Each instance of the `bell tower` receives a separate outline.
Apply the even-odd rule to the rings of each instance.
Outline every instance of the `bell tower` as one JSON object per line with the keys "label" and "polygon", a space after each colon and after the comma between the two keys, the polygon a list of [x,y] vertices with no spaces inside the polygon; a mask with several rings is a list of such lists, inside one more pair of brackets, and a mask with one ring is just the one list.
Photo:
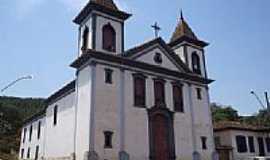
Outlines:
{"label": "bell tower", "polygon": [[184,18],[182,13],[181,11],[181,16],[177,26],[171,38],[169,45],[181,59],[190,69],[192,71],[198,75],[207,78],[206,64],[205,60],[205,56],[204,47],[208,46],[208,43],[205,42],[198,39]]}
{"label": "bell tower", "polygon": [[78,56],[84,53],[88,49],[99,51],[111,54],[118,54],[124,52],[124,23],[131,15],[125,12],[119,10],[115,3],[111,0],[90,0],[87,4],[76,17],[73,21],[75,24],[79,25],[78,48]]}

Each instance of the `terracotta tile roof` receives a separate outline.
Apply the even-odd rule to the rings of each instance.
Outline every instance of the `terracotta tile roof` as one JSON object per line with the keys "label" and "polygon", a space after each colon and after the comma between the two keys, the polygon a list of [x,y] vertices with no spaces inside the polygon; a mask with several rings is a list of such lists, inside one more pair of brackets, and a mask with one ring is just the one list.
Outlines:
{"label": "terracotta tile roof", "polygon": [[90,0],[91,2],[101,5],[105,7],[113,10],[117,10],[118,12],[118,8],[115,4],[113,0]]}
{"label": "terracotta tile roof", "polygon": [[187,23],[184,19],[182,15],[181,16],[180,20],[172,36],[170,41],[172,42],[175,41],[179,38],[185,36],[192,39],[197,40],[199,39],[197,37]]}
{"label": "terracotta tile roof", "polygon": [[263,132],[270,131],[270,127],[262,126],[257,126],[248,124],[235,121],[224,121],[222,122],[214,123],[214,131],[218,131],[231,130],[241,130],[248,131]]}

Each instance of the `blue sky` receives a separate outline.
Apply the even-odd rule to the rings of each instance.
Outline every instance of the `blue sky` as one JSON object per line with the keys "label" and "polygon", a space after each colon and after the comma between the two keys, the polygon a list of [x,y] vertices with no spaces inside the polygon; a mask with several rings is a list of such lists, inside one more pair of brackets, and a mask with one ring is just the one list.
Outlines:
{"label": "blue sky", "polygon": [[[270,12],[270,1],[266,0],[255,1],[239,0],[228,0],[224,1],[208,0],[201,1],[197,0],[118,0],[116,2],[120,8],[133,14],[132,18],[127,21],[126,26],[126,49],[151,39],[155,36],[150,26],[156,21],[162,26],[161,36],[168,41],[177,23],[181,9],[183,9],[185,18],[198,37],[205,41],[210,42],[210,46],[206,48],[206,54],[209,77],[216,80],[211,86],[211,101],[227,105],[231,105],[238,109],[242,114],[251,114],[257,111],[260,107],[255,99],[250,94],[250,90],[253,89],[263,98],[263,92],[266,90],[270,91],[270,84],[269,66],[270,54],[270,22],[269,18]],[[11,96],[34,97],[46,97],[74,78],[74,70],[68,66],[76,57],[77,39],[77,26],[71,22],[87,0],[0,0],[0,17],[1,21],[0,30],[0,53],[1,51],[0,84],[1,88],[18,77],[29,74],[34,75],[34,79],[30,81],[23,81],[6,91],[4,95]]]}

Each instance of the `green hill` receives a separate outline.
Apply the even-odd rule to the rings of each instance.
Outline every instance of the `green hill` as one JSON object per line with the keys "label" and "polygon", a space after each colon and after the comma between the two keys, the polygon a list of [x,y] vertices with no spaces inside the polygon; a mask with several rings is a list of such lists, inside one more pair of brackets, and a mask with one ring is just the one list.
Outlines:
{"label": "green hill", "polygon": [[11,154],[12,151],[17,152],[19,148],[20,135],[20,131],[22,124],[23,126],[23,121],[44,109],[44,99],[38,98],[26,98],[6,97],[0,97],[0,159],[6,160],[10,160],[15,158]]}

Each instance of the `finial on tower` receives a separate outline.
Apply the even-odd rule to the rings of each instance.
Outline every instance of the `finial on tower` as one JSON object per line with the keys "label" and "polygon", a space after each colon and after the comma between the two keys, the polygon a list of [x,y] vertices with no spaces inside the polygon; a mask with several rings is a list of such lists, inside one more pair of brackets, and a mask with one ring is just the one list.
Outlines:
{"label": "finial on tower", "polygon": [[180,19],[183,20],[184,20],[183,11],[181,8],[180,15]]}

